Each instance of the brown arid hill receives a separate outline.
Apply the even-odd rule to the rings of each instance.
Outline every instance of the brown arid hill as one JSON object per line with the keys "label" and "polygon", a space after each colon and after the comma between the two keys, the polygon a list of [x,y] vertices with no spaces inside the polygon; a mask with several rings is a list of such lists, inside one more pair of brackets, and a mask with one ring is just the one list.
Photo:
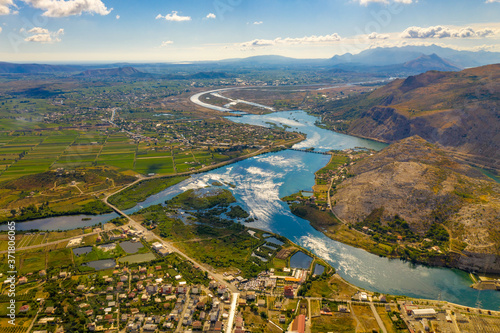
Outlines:
{"label": "brown arid hill", "polygon": [[452,253],[453,261],[452,266],[465,269],[500,273],[500,185],[484,175],[476,169],[464,163],[445,151],[417,136],[413,136],[392,144],[380,152],[356,163],[349,168],[349,176],[338,187],[332,199],[334,213],[344,222],[352,224],[363,223],[371,213],[383,211],[379,221],[385,226],[397,215],[406,221],[413,232],[424,236],[434,223],[441,224],[447,229],[455,243],[462,244],[462,252]]}
{"label": "brown arid hill", "polygon": [[[402,79],[398,79],[364,97],[360,100],[352,101],[358,104],[344,106],[344,113],[357,108],[358,112],[345,130],[349,134],[376,139],[390,143],[414,135],[418,135],[430,142],[452,150],[464,160],[495,169],[500,169],[500,64],[467,69],[459,72],[446,72],[432,71]],[[338,113],[336,119],[342,119]],[[325,118],[328,119],[328,110]]]}

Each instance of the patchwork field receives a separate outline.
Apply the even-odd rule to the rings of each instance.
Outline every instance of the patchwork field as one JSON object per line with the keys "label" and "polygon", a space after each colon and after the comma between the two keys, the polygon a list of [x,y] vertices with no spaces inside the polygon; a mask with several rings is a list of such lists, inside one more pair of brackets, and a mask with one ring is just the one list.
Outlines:
{"label": "patchwork field", "polygon": [[198,169],[204,166],[224,161],[233,157],[232,152],[222,153],[200,148],[186,149],[180,144],[174,146],[166,142],[159,146],[153,146],[148,143],[137,143],[132,140],[124,133],[115,133],[108,135],[98,132],[52,131],[48,134],[9,136],[5,133],[0,133],[0,182],[7,180],[60,168],[73,169],[78,167],[107,166],[118,168],[122,172],[133,172],[145,175],[152,174],[173,174]]}

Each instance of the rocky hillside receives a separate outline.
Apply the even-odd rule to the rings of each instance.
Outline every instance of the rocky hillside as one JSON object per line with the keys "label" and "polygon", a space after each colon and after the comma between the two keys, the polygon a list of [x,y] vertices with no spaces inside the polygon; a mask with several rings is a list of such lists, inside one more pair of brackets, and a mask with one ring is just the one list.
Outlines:
{"label": "rocky hillside", "polygon": [[351,166],[349,172],[351,176],[341,183],[332,199],[334,212],[343,221],[354,224],[363,223],[367,217],[377,211],[380,215],[380,222],[387,225],[397,215],[407,223],[412,231],[424,236],[435,223],[443,225],[448,231],[452,239],[463,245],[462,249],[469,253],[500,255],[500,185],[485,176],[479,171],[456,159],[445,151],[417,136],[413,136],[395,143],[378,153]]}
{"label": "rocky hillside", "polygon": [[321,106],[318,112],[323,116],[323,121],[333,129],[342,130],[350,134],[371,138],[391,143],[417,134],[428,141],[453,150],[464,159],[498,169],[500,164],[500,86],[500,64],[496,64],[454,72],[443,72],[433,71],[403,79],[398,79],[367,95],[334,102],[328,105]]}

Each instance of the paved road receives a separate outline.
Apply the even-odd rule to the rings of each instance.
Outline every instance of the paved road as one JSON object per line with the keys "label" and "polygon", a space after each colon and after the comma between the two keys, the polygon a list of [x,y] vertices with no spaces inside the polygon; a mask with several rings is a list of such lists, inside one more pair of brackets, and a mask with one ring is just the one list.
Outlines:
{"label": "paved road", "polygon": [[128,219],[129,222],[128,225],[131,226],[136,230],[141,232],[145,239],[150,240],[156,240],[163,244],[170,252],[175,252],[189,261],[194,265],[197,266],[202,270],[206,272],[213,278],[218,282],[226,286],[232,292],[236,292],[237,288],[233,285],[224,280],[222,275],[217,273],[213,272],[203,265],[188,256],[177,248],[171,243],[165,240],[144,227],[139,223],[133,219],[128,215],[116,207],[105,200],[104,202],[108,205],[119,214]]}
{"label": "paved road", "polygon": [[190,300],[189,296],[190,296],[189,290],[185,296],[185,302],[182,311],[179,316],[179,321],[177,326],[175,332],[182,332],[182,326],[184,318],[184,316],[188,308]]}
{"label": "paved road", "polygon": [[[94,232],[83,234],[81,235],[63,239],[51,242],[34,245],[25,247],[17,248],[16,247],[16,251],[19,251],[33,249],[47,246],[54,245],[65,242],[75,239],[87,236],[98,234],[103,231],[99,231],[101,232]],[[119,226],[115,226],[106,230],[104,231],[108,231],[113,230],[119,228]],[[6,250],[4,251],[0,251],[0,255],[1,254],[9,252]]]}
{"label": "paved road", "polygon": [[373,302],[371,300],[370,302],[370,306],[371,308],[375,318],[379,326],[383,333],[387,333],[387,331],[384,324],[377,311],[375,307]]}
{"label": "paved road", "polygon": [[236,313],[236,307],[239,294],[240,293],[233,293],[232,296],[232,301],[231,305],[230,310],[227,327],[226,328],[226,333],[231,333],[235,315]]}

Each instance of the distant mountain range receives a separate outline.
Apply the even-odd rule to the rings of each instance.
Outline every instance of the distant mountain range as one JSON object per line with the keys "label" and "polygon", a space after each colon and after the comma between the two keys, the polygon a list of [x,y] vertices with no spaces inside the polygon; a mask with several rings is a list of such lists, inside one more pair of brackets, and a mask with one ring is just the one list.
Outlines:
{"label": "distant mountain range", "polygon": [[385,66],[395,64],[405,63],[421,56],[434,54],[446,60],[455,66],[464,68],[481,66],[489,64],[500,63],[500,52],[476,51],[461,51],[434,45],[428,46],[411,46],[384,48],[380,47],[366,50],[354,55],[348,53],[339,56],[335,56],[330,59],[331,64],[335,65],[346,64],[352,64],[372,66]]}
{"label": "distant mountain range", "polygon": [[67,72],[75,72],[84,70],[87,67],[78,65],[59,65],[37,64],[20,64],[4,62],[0,62],[0,74],[27,74],[44,73]]}
{"label": "distant mountain range", "polygon": [[150,69],[159,70],[158,75],[162,70],[199,71],[226,71],[243,69],[304,68],[303,67],[326,70],[336,69],[346,71],[408,75],[421,73],[430,70],[441,70],[450,71],[496,63],[500,63],[500,52],[476,51],[461,51],[433,45],[429,46],[411,46],[369,49],[353,55],[349,53],[338,55],[328,59],[298,59],[275,55],[254,56],[246,58],[228,59],[216,61],[203,61],[186,64],[160,63],[150,64],[146,63],[142,64],[119,63],[96,65],[56,65],[34,64],[16,64],[4,62],[0,62],[0,74],[30,74],[63,72],[76,74],[82,72],[80,76],[87,77],[110,76],[130,76],[141,75],[128,68],[148,73]]}

